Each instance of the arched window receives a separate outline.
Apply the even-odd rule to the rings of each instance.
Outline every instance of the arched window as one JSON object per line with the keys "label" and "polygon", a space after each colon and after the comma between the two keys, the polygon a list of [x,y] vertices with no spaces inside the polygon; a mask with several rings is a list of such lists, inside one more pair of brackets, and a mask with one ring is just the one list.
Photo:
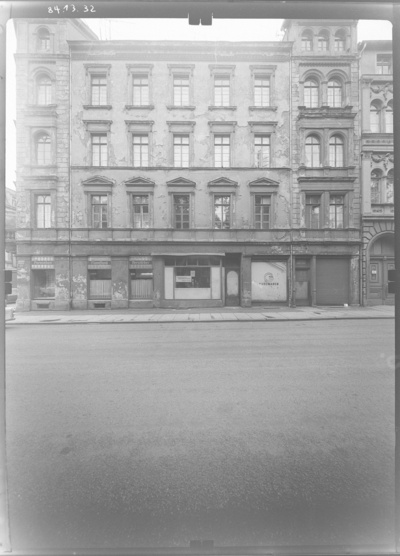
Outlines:
{"label": "arched window", "polygon": [[315,80],[311,79],[304,82],[304,105],[308,108],[315,108],[319,106],[319,88],[318,84]]}
{"label": "arched window", "polygon": [[382,174],[381,170],[378,169],[374,169],[371,173],[371,204],[378,204],[380,203],[381,195],[381,188]]}
{"label": "arched window", "polygon": [[389,169],[386,180],[385,203],[393,203],[394,201],[394,195],[393,191],[394,185],[394,173],[393,169]]}
{"label": "arched window", "polygon": [[39,165],[49,165],[51,162],[51,141],[49,135],[45,133],[40,133],[36,138],[36,163]]}
{"label": "arched window", "polygon": [[373,133],[379,133],[381,130],[381,107],[380,103],[374,102],[370,104],[370,131]]}
{"label": "arched window", "polygon": [[344,167],[344,142],[342,137],[338,135],[334,135],[330,138],[329,145],[329,160],[330,166],[335,167]]}
{"label": "arched window", "polygon": [[37,50],[43,52],[43,51],[47,52],[50,51],[50,34],[48,30],[49,29],[42,28],[38,30],[37,37]]}
{"label": "arched window", "polygon": [[313,36],[311,32],[312,31],[304,31],[302,35],[301,40],[302,50],[307,51],[312,51]]}
{"label": "arched window", "polygon": [[345,34],[344,30],[339,30],[335,33],[334,42],[334,48],[335,52],[343,52],[345,49]]}
{"label": "arched window", "polygon": [[319,167],[321,158],[320,145],[320,140],[318,136],[314,135],[309,135],[306,139],[305,147],[306,163],[306,167]]}
{"label": "arched window", "polygon": [[46,105],[51,104],[52,100],[52,83],[50,78],[46,75],[39,75],[36,82],[37,88],[37,104],[42,105]]}
{"label": "arched window", "polygon": [[325,31],[321,31],[318,36],[318,51],[323,52],[324,52],[328,51],[329,45],[329,36],[327,32]]}
{"label": "arched window", "polygon": [[388,133],[393,133],[393,106],[392,101],[389,101],[386,108],[385,115],[385,132]]}
{"label": "arched window", "polygon": [[328,82],[328,105],[332,107],[342,107],[342,85],[337,79],[333,79]]}

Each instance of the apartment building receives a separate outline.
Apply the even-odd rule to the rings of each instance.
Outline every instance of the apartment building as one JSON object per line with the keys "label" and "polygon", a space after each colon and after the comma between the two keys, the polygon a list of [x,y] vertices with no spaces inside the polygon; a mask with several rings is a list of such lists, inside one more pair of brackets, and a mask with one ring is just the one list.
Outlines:
{"label": "apartment building", "polygon": [[367,300],[367,253],[373,254],[366,239],[373,221],[391,217],[366,211],[364,153],[371,151],[364,139],[365,101],[360,91],[360,57],[366,56],[368,49],[357,45],[356,21],[285,20],[283,41],[241,42],[99,41],[80,20],[16,20],[18,43],[17,61],[18,137],[17,206],[18,310],[162,307],[206,307],[268,305],[327,305],[360,304]]}

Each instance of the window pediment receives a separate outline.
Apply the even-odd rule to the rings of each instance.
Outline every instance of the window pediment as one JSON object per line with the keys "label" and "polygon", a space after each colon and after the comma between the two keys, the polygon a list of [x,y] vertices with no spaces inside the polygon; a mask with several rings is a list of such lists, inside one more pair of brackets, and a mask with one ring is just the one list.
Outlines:
{"label": "window pediment", "polygon": [[192,181],[182,177],[179,177],[172,180],[168,181],[167,182],[167,186],[170,187],[195,187],[196,183]]}
{"label": "window pediment", "polygon": [[221,177],[216,179],[209,182],[208,183],[208,187],[235,187],[235,189],[238,185],[238,182],[236,182],[228,178],[224,177]]}
{"label": "window pediment", "polygon": [[267,178],[260,178],[258,179],[253,181],[249,183],[250,188],[251,187],[279,187],[279,183],[274,180]]}
{"label": "window pediment", "polygon": [[111,180],[102,176],[95,176],[93,177],[83,181],[82,184],[85,187],[89,187],[93,186],[95,187],[102,186],[111,187],[115,184],[114,180]]}
{"label": "window pediment", "polygon": [[152,181],[146,178],[140,177],[136,177],[125,181],[124,184],[128,187],[154,187],[155,183]]}

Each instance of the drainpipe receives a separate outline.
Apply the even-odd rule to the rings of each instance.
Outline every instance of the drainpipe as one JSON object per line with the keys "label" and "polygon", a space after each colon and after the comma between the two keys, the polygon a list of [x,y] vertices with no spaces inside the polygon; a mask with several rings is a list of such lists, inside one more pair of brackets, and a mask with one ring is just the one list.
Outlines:
{"label": "drainpipe", "polygon": [[292,52],[291,50],[289,61],[289,158],[290,172],[289,176],[290,200],[289,215],[290,237],[290,259],[289,302],[290,307],[296,307],[295,277],[295,273],[293,251],[293,217],[292,213],[293,209],[293,186],[292,155]]}
{"label": "drainpipe", "polygon": [[72,103],[71,99],[72,93],[72,78],[71,55],[71,51],[69,46],[69,165],[68,169],[69,191],[69,216],[68,249],[69,271],[69,303],[70,311],[72,308],[72,292],[73,290],[72,285],[73,281],[72,268],[72,250],[71,246],[72,242],[72,194],[71,175],[72,153]]}

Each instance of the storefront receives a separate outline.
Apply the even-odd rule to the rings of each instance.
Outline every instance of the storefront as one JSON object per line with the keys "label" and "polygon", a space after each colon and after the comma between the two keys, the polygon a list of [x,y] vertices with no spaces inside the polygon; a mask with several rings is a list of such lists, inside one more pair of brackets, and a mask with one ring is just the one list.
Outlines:
{"label": "storefront", "polygon": [[277,303],[286,303],[288,299],[287,268],[287,261],[269,260],[252,260],[251,265],[251,295],[253,303],[262,303],[266,302]]}
{"label": "storefront", "polygon": [[192,306],[196,303],[196,306],[221,306],[223,297],[223,278],[222,255],[195,255],[172,255],[164,257],[164,302],[165,306],[175,306],[179,307]]}

